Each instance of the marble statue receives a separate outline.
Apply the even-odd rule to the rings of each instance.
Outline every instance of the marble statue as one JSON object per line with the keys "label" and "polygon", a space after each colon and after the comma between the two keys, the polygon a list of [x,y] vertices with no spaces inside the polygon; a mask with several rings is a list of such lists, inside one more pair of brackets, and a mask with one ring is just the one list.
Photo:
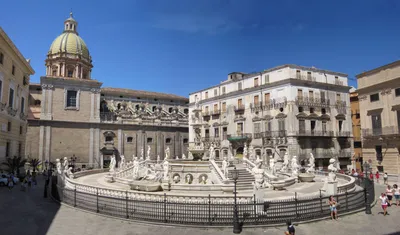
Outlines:
{"label": "marble statue", "polygon": [[182,156],[182,160],[186,160],[186,156],[183,152]]}
{"label": "marble statue", "polygon": [[146,160],[150,160],[151,148],[149,144],[148,147],[147,152],[147,156]]}
{"label": "marble statue", "polygon": [[164,161],[162,165],[163,165],[163,179],[165,180],[169,180],[169,163],[166,158],[165,160],[164,158]]}
{"label": "marble statue", "polygon": [[338,155],[335,157],[336,166],[334,166],[338,169],[336,170],[340,170],[341,169],[340,164],[339,158]]}
{"label": "marble statue", "polygon": [[136,160],[135,159],[135,154],[133,154],[132,157],[132,161]]}
{"label": "marble statue", "polygon": [[56,161],[57,173],[58,175],[62,175],[62,166],[60,161],[61,160],[57,158]]}
{"label": "marble statue", "polygon": [[180,182],[180,177],[177,173],[175,176],[174,174],[173,181],[175,184],[176,184]]}
{"label": "marble statue", "polygon": [[162,178],[162,176],[153,169],[155,168],[150,165],[149,167],[145,167],[144,172],[144,174],[141,180],[160,181]]}
{"label": "marble statue", "polygon": [[228,172],[229,174],[228,170],[229,162],[228,162],[226,157],[224,157],[222,164],[222,171],[226,179],[227,177],[228,179]]}
{"label": "marble statue", "polygon": [[115,155],[112,155],[109,168],[109,172],[114,172],[115,170],[116,164],[116,160]]}
{"label": "marble statue", "polygon": [[119,169],[122,170],[124,169],[126,165],[125,164],[125,159],[124,155],[119,156],[121,157],[121,159],[119,165]]}
{"label": "marble statue", "polygon": [[204,175],[204,174],[200,176],[199,183],[202,184],[207,184],[207,175]]}
{"label": "marble statue", "polygon": [[161,156],[157,155],[157,163],[161,162],[160,161],[160,157]]}
{"label": "marble statue", "polygon": [[228,155],[228,159],[231,160],[233,159],[233,150],[232,143],[229,143]]}
{"label": "marble statue", "polygon": [[133,178],[134,180],[138,179],[139,172],[139,168],[140,164],[136,156],[133,161]]}
{"label": "marble statue", "polygon": [[[266,152],[264,151],[261,158],[264,163],[268,164],[269,162],[268,161]],[[267,166],[268,168],[268,165]]]}
{"label": "marble statue", "polygon": [[254,176],[255,181],[254,182],[254,186],[255,190],[257,190],[261,188],[263,186],[264,182],[264,169],[261,168],[262,164],[262,162],[260,162],[252,169],[252,173]]}
{"label": "marble statue", "polygon": [[188,158],[188,159],[193,160],[193,154],[190,152],[189,151]]}
{"label": "marble statue", "polygon": [[185,182],[188,184],[192,184],[193,180],[193,176],[191,174],[187,174],[185,178]]}
{"label": "marble statue", "polygon": [[274,158],[270,158],[269,163],[269,169],[272,170],[274,169],[275,162]]}
{"label": "marble statue", "polygon": [[297,178],[299,169],[300,167],[298,163],[297,156],[293,156],[291,162],[292,176]]}
{"label": "marble statue", "polygon": [[256,155],[255,165],[256,164],[257,164],[261,162],[263,162],[263,161],[260,157],[260,155]]}
{"label": "marble statue", "polygon": [[144,149],[142,146],[141,151],[141,156],[140,160],[144,160]]}
{"label": "marble statue", "polygon": [[252,145],[250,145],[248,150],[249,158],[252,162],[254,159],[254,149]]}
{"label": "marble statue", "polygon": [[168,146],[165,150],[165,158],[163,159],[168,159],[170,155],[170,150]]}
{"label": "marble statue", "polygon": [[287,171],[289,167],[289,156],[287,152],[284,154],[284,159],[282,167],[280,171],[283,172],[287,172]]}
{"label": "marble statue", "polygon": [[246,142],[244,145],[243,152],[243,158],[247,158],[248,154],[248,150]]}
{"label": "marble statue", "polygon": [[328,182],[335,182],[336,180],[336,174],[338,170],[336,166],[337,166],[337,164],[335,158],[331,158],[329,161],[330,165],[328,167],[329,174],[328,175]]}
{"label": "marble statue", "polygon": [[74,178],[74,175],[72,171],[72,167],[69,167],[66,172],[67,176],[71,178]]}
{"label": "marble statue", "polygon": [[68,159],[69,158],[65,157],[64,156],[63,167],[64,172],[68,172],[67,171],[69,167]]}
{"label": "marble statue", "polygon": [[209,149],[209,160],[214,160],[215,156],[214,145],[212,142]]}
{"label": "marble statue", "polygon": [[315,159],[312,153],[311,152],[308,160],[309,164],[308,165],[309,167],[306,172],[309,173],[314,173],[315,171]]}

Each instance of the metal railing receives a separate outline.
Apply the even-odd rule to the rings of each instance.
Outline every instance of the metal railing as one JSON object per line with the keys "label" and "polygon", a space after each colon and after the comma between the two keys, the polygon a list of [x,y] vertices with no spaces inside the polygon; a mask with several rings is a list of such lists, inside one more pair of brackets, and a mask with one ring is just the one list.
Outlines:
{"label": "metal railing", "polygon": [[245,108],[245,106],[243,105],[237,105],[239,106],[235,106],[234,109],[235,112],[244,112]]}
{"label": "metal railing", "polygon": [[235,134],[228,134],[227,137],[229,139],[250,139],[252,138],[252,134],[250,133],[241,133],[239,132]]}
{"label": "metal railing", "polygon": [[254,138],[257,139],[261,138],[276,137],[286,137],[287,135],[287,134],[286,130],[280,130],[276,131],[267,131],[258,133],[254,133]]}
{"label": "metal railing", "polygon": [[362,129],[362,136],[365,137],[370,137],[386,135],[399,135],[400,133],[400,127],[396,126],[387,126],[387,127],[371,129]]}
{"label": "metal railing", "polygon": [[336,134],[337,136],[342,137],[350,137],[351,135],[351,131],[337,131]]}
{"label": "metal railing", "polygon": [[324,137],[322,136],[330,137],[334,135],[334,132],[332,131],[324,131],[308,130],[300,130],[295,133],[299,136],[317,136]]}
{"label": "metal railing", "polygon": [[322,107],[326,107],[330,106],[330,100],[325,98],[319,98],[304,96],[296,96],[295,101],[296,105],[301,106],[309,106]]}

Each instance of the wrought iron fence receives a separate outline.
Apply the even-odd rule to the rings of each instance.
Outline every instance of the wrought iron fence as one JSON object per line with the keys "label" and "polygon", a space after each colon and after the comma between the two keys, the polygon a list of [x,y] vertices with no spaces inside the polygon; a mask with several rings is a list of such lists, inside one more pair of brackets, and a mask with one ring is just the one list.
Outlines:
{"label": "wrought iron fence", "polygon": [[[208,195],[208,200],[200,200],[190,199],[177,201],[172,199],[164,193],[164,198],[144,199],[129,198],[127,191],[125,197],[118,198],[99,195],[99,192],[93,193],[84,192],[66,188],[58,188],[59,190],[52,190],[52,194],[57,193],[61,201],[69,205],[86,210],[102,214],[135,220],[156,222],[161,223],[196,225],[221,226],[229,226],[233,224],[234,209],[234,205],[231,200],[226,200],[219,198],[214,198]],[[237,203],[240,221],[247,225],[276,224],[281,224],[288,220],[297,221],[303,221],[326,217],[330,215],[328,202],[328,197],[320,195],[317,197],[298,197],[296,193],[294,197],[282,200],[271,201],[241,200]],[[335,196],[338,206],[339,213],[354,211],[366,208],[366,203],[372,202],[367,199],[367,195],[372,195],[367,193],[367,188],[352,192],[346,192]],[[53,187],[57,188],[57,184],[52,184]]]}

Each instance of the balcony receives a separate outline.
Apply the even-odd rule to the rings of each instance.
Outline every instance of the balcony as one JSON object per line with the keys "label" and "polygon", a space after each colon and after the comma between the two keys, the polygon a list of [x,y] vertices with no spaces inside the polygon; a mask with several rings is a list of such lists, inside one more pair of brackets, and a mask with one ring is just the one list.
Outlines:
{"label": "balcony", "polygon": [[244,113],[245,109],[245,106],[243,105],[238,105],[237,107],[236,105],[234,109],[235,113]]}
{"label": "balcony", "polygon": [[101,112],[100,115],[100,120],[103,122],[112,122],[117,121],[117,115],[116,117],[115,113],[109,112]]}
{"label": "balcony", "polygon": [[208,111],[203,111],[202,114],[203,118],[204,117],[210,116],[210,112]]}
{"label": "balcony", "polygon": [[316,77],[314,76],[304,75],[296,74],[296,79],[303,80],[307,81],[316,82]]}
{"label": "balcony", "polygon": [[298,132],[297,130],[297,135],[300,136],[309,136],[326,137],[330,137],[334,136],[334,132],[332,131],[327,131],[305,130],[299,130]]}
{"label": "balcony", "polygon": [[259,102],[255,103],[251,103],[250,106],[251,112],[256,112],[261,111],[263,107],[262,102]]}
{"label": "balcony", "polygon": [[391,126],[387,127],[371,129],[362,129],[362,136],[365,137],[376,137],[388,135],[399,135],[400,133],[400,128],[397,126]]}
{"label": "balcony", "polygon": [[12,107],[8,107],[7,110],[8,114],[12,116],[15,116],[17,112],[17,109],[13,109]]}
{"label": "balcony", "polygon": [[350,137],[351,135],[351,131],[337,131],[336,134],[337,137]]}
{"label": "balcony", "polygon": [[277,131],[272,131],[271,134],[272,132],[272,137],[286,137],[287,135],[287,131],[285,130],[279,130]]}
{"label": "balcony", "polygon": [[211,115],[213,116],[217,116],[221,114],[221,110],[217,109],[213,109],[215,110],[211,111]]}
{"label": "balcony", "polygon": [[338,85],[343,86],[344,82],[339,80],[335,80],[335,85]]}
{"label": "balcony", "polygon": [[252,134],[248,133],[239,133],[241,132],[237,133],[233,135],[227,135],[227,139],[230,141],[243,141],[252,139]]}
{"label": "balcony", "polygon": [[345,107],[346,107],[346,101],[338,100],[337,100],[335,104],[336,108]]}
{"label": "balcony", "polygon": [[274,100],[268,100],[262,103],[262,109],[265,110],[269,110],[273,109],[274,105]]}
{"label": "balcony", "polygon": [[295,102],[297,106],[305,106],[322,107],[328,107],[330,104],[330,100],[328,99],[322,98],[324,99],[319,98],[303,96],[298,96],[295,98]]}

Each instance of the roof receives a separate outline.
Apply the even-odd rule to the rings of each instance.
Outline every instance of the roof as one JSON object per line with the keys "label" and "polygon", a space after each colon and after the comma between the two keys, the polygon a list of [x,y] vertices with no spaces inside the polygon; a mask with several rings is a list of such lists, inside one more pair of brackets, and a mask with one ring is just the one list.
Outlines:
{"label": "roof", "polygon": [[357,80],[358,79],[365,76],[371,75],[380,71],[386,69],[393,67],[398,66],[400,65],[400,60],[398,60],[391,63],[387,64],[386,64],[382,66],[375,68],[371,70],[365,71],[357,75],[356,76]]}
{"label": "roof", "polygon": [[2,28],[1,26],[0,29],[0,37],[1,35],[13,50],[16,54],[17,56],[26,67],[29,70],[30,74],[34,74],[35,72],[33,68],[32,68],[30,64],[18,49],[16,46],[8,36]]}
{"label": "roof", "polygon": [[[242,80],[243,79],[260,75],[270,72],[282,69],[287,67],[290,68],[305,70],[316,72],[324,73],[341,76],[348,77],[348,75],[344,73],[327,70],[320,69],[313,67],[309,67],[301,66],[293,64],[286,64],[278,66],[268,69],[264,70],[260,72],[245,73],[239,72],[232,72],[227,75],[236,74],[242,74],[243,76]],[[215,85],[204,89],[193,92],[192,91],[189,95],[207,90],[221,86],[222,82],[224,86],[225,85],[229,83],[235,82],[237,81],[228,81],[224,80],[226,81],[221,82],[221,84]]]}
{"label": "roof", "polygon": [[50,54],[54,54],[63,52],[77,55],[81,55],[89,60],[90,56],[89,51],[83,39],[74,32],[64,32],[55,39],[51,45],[49,51]]}
{"label": "roof", "polygon": [[155,98],[159,99],[178,100],[188,102],[189,100],[188,98],[172,94],[163,93],[146,91],[135,90],[119,88],[115,88],[105,87],[106,88],[101,88],[101,93],[105,94],[116,95],[121,96],[119,95],[127,96],[145,98]]}

